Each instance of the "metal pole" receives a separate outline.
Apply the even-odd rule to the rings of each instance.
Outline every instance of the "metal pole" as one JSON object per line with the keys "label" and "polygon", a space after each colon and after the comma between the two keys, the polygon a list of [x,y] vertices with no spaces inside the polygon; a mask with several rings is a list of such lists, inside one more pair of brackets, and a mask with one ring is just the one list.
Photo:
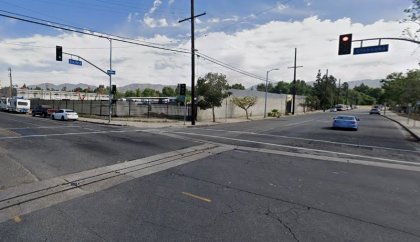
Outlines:
{"label": "metal pole", "polygon": [[13,95],[12,79],[12,70],[10,67],[8,68],[10,80],[9,94],[9,98],[11,98]]}
{"label": "metal pole", "polygon": [[[110,72],[109,75],[109,98],[108,102],[109,108],[109,114],[108,121],[109,125],[111,123],[112,107],[111,93],[112,85],[112,76]],[[112,41],[113,40],[109,39],[110,45],[110,70],[112,70]]]}
{"label": "metal pole", "polygon": [[324,89],[324,97],[323,112],[325,112],[326,108],[326,102],[328,101],[327,98],[327,90],[328,74],[328,68],[326,71],[326,77]]}
{"label": "metal pole", "polygon": [[265,93],[265,98],[264,113],[264,118],[266,118],[267,101],[267,97],[268,85],[268,75],[269,71],[267,71],[266,74],[266,78]]}
{"label": "metal pole", "polygon": [[294,74],[293,87],[293,91],[292,104],[293,102],[292,111],[292,115],[296,114],[295,113],[295,104],[296,88],[296,71],[297,65],[296,67],[297,55],[297,48],[295,48],[295,52],[294,65]]}
{"label": "metal pole", "polygon": [[195,103],[195,37],[194,33],[195,31],[194,26],[195,28],[194,4],[194,0],[191,0],[191,64],[192,62],[191,69],[191,108],[192,108],[191,112],[192,116],[191,123],[193,125],[195,125],[195,114],[196,116]]}

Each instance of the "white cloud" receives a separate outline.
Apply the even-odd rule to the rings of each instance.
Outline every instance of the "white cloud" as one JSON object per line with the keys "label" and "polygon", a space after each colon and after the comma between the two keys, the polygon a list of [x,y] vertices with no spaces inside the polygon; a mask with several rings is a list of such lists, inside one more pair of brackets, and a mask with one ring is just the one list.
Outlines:
{"label": "white cloud", "polygon": [[282,11],[288,8],[288,6],[280,2],[277,2],[277,4],[276,8],[278,11]]}
{"label": "white cloud", "polygon": [[143,19],[144,24],[151,28],[161,27],[165,27],[170,26],[165,18],[159,19],[157,20],[153,18],[146,15]]}
{"label": "white cloud", "polygon": [[162,27],[167,27],[168,25],[167,20],[164,18],[160,19],[159,19],[158,23],[159,21],[159,26]]}
{"label": "white cloud", "polygon": [[160,0],[154,0],[153,5],[153,7],[149,10],[149,14],[150,14],[154,13],[157,9],[162,3],[162,1]]}
{"label": "white cloud", "polygon": [[152,18],[146,15],[145,17],[144,15],[143,21],[148,27],[153,28],[157,26],[157,24],[154,18]]}
{"label": "white cloud", "polygon": [[128,17],[127,15],[127,22],[130,23],[132,22],[132,13],[129,13]]}
{"label": "white cloud", "polygon": [[[344,81],[384,78],[389,73],[418,67],[419,51],[413,53],[417,46],[408,42],[383,40],[382,44],[390,44],[390,52],[355,56],[338,56],[338,35],[345,33],[353,33],[354,39],[369,38],[386,36],[399,37],[403,29],[409,25],[396,22],[380,21],[367,25],[352,22],[346,18],[335,21],[320,20],[315,16],[302,21],[286,22],[274,21],[252,28],[231,34],[220,32],[209,32],[204,36],[196,38],[196,48],[201,52],[227,63],[263,77],[268,69],[277,67],[281,70],[270,73],[270,79],[290,81],[294,72],[286,67],[293,66],[294,48],[298,48],[298,64],[305,67],[297,69],[297,78],[312,82],[319,68],[324,73],[327,67],[332,75]],[[13,38],[0,41],[0,81],[8,80],[7,68],[12,66],[15,83],[20,85],[45,82],[58,83],[71,82],[69,83],[107,84],[108,77],[86,63],[81,67],[70,65],[65,61],[55,62],[55,45],[62,45],[64,51],[80,55],[104,69],[109,69],[109,41],[85,35],[62,34],[58,36],[48,36],[36,35],[25,38]],[[172,85],[182,81],[189,83],[190,69],[190,56],[138,46],[113,41],[113,67],[118,73],[113,79],[118,86],[133,83],[158,83]],[[262,82],[220,67],[200,58],[197,62],[198,77],[210,71],[225,73],[231,82],[239,82],[247,86]],[[190,49],[188,38],[182,37],[174,39],[161,34],[149,39],[137,38],[140,40],[164,44],[181,43],[176,47]],[[144,17],[150,26],[160,26],[165,25],[166,20]],[[377,42],[365,42],[366,45],[375,45]],[[10,43],[19,43],[22,45],[10,45]]]}
{"label": "white cloud", "polygon": [[222,22],[228,22],[233,21],[231,22],[236,22],[240,19],[239,18],[238,16],[232,16],[234,17],[222,19]]}
{"label": "white cloud", "polygon": [[218,18],[211,18],[213,19],[209,19],[208,22],[209,23],[219,23],[220,21],[220,19]]}

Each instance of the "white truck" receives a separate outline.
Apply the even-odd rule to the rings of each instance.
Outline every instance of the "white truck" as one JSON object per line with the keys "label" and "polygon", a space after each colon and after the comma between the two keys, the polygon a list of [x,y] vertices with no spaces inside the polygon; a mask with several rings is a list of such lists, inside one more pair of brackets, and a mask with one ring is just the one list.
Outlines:
{"label": "white truck", "polygon": [[8,111],[11,112],[24,113],[28,113],[30,109],[30,100],[25,99],[18,97],[12,97],[14,98],[10,98],[9,101]]}

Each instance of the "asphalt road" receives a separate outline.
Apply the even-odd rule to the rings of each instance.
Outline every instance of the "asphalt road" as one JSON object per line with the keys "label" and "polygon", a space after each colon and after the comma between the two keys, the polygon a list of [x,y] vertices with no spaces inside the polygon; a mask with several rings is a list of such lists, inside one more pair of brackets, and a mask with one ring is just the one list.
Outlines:
{"label": "asphalt road", "polygon": [[0,169],[2,176],[0,194],[0,240],[5,241],[312,241],[420,241],[420,213],[417,208],[420,201],[420,145],[396,124],[380,116],[367,115],[362,111],[349,111],[361,118],[359,131],[331,130],[332,113],[320,113],[298,116],[205,127],[153,129],[149,130],[74,122],[63,122],[12,114],[0,113],[0,151],[3,167],[20,175],[19,179]]}

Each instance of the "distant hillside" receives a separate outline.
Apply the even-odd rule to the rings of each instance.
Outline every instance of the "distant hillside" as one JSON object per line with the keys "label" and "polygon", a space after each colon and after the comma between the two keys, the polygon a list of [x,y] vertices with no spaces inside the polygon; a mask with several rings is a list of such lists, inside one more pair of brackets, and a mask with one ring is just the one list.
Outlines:
{"label": "distant hillside", "polygon": [[[355,87],[356,86],[360,86],[362,83],[372,88],[377,88],[382,86],[381,82],[379,82],[383,79],[365,79],[367,80],[362,80],[352,81],[348,82],[349,86],[351,89]],[[310,82],[305,82],[309,85],[313,85],[315,83],[312,81]],[[256,88],[256,85],[253,87]],[[343,83],[342,81],[341,84]],[[337,84],[338,86],[338,83]]]}
{"label": "distant hillside", "polygon": [[[32,85],[28,85],[28,88],[36,89],[34,88],[38,87],[45,90],[48,89],[46,88],[57,90],[61,90],[65,87],[67,91],[69,91],[73,90],[78,87],[85,89],[89,87],[90,87],[91,91],[98,87],[97,86],[80,83],[78,84],[74,84],[66,83],[57,85],[49,83],[40,83],[42,84]],[[130,85],[120,86],[117,87],[120,92],[124,92],[128,90],[135,90],[139,88],[140,90],[144,90],[146,88],[150,88],[155,90],[162,91],[163,87],[167,86],[168,85],[154,84],[128,84]],[[177,85],[173,85],[169,87],[171,87],[175,89]]]}
{"label": "distant hillside", "polygon": [[348,82],[350,88],[354,88],[356,86],[360,86],[363,82],[363,84],[368,86],[372,88],[377,88],[382,86],[380,81],[383,79],[375,79],[373,80],[361,80]]}
{"label": "distant hillside", "polygon": [[29,85],[26,87],[34,89],[37,87],[38,87],[45,90],[48,88],[51,90],[52,89],[61,91],[64,88],[68,91],[74,90],[75,88],[79,87],[83,89],[89,88],[93,90],[98,87],[93,85],[83,84],[84,83],[74,84],[66,83],[57,85],[49,83],[40,83],[42,84],[33,85]]}
{"label": "distant hillside", "polygon": [[160,93],[165,86],[169,86],[175,89],[178,86],[174,85],[170,85],[152,84],[128,84],[130,85],[120,86],[117,87],[120,92],[124,92],[128,90],[134,90],[138,89],[143,90],[146,88],[148,88],[160,91]]}

